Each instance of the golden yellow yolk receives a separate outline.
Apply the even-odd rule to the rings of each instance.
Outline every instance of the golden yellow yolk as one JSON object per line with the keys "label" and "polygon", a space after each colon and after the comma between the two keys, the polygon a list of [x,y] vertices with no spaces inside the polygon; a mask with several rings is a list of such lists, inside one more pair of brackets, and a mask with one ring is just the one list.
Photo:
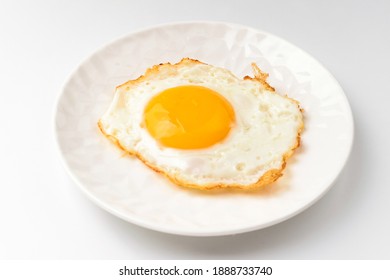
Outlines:
{"label": "golden yellow yolk", "polygon": [[218,93],[206,87],[190,85],[185,85],[167,89],[153,97],[147,105],[144,112],[144,119],[146,127],[149,132],[158,142],[167,147],[182,149],[194,149],[205,148],[219,142],[225,138],[229,132],[235,120],[234,110],[228,101]]}

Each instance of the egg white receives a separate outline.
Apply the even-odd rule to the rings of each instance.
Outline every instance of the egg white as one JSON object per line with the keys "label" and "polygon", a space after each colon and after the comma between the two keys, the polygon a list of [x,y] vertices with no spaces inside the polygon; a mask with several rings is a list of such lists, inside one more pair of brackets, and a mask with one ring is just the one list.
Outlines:
{"label": "egg white", "polygon": [[[202,188],[225,187],[233,186],[242,188],[259,185],[263,176],[270,171],[275,171],[275,176],[270,182],[277,179],[281,174],[286,160],[299,145],[300,133],[303,127],[303,117],[297,101],[277,94],[256,79],[239,79],[226,69],[216,67],[191,60],[183,60],[176,65],[166,64],[155,67],[137,80],[128,82],[117,88],[114,99],[108,110],[99,121],[99,125],[104,134],[115,140],[124,149],[130,153],[136,155],[154,169],[165,174],[176,183],[187,186]],[[197,85],[209,88],[217,92],[230,102],[235,112],[235,123],[225,140],[207,148],[191,150],[168,148],[161,145],[150,135],[144,125],[144,110],[151,98],[168,88],[176,87],[183,85]]]}

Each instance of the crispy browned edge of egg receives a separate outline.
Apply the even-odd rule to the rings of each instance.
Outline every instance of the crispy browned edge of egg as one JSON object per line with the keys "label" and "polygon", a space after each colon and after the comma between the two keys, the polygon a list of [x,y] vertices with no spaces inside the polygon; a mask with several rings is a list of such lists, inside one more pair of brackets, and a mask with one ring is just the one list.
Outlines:
{"label": "crispy browned edge of egg", "polygon": [[[220,189],[225,188],[247,190],[257,190],[276,181],[281,176],[284,169],[285,169],[288,158],[290,158],[294,152],[300,145],[300,136],[304,127],[303,120],[298,130],[295,144],[287,152],[283,154],[282,163],[279,169],[273,169],[269,170],[262,175],[256,183],[248,185],[232,184],[223,184],[223,183],[203,185],[199,185],[188,182],[174,176],[171,176],[152,164],[142,157],[143,156],[135,151],[128,150],[122,145],[119,140],[105,132],[100,119],[97,124],[102,133],[118,147],[127,153],[135,156],[151,169],[161,174],[162,174],[174,183],[180,186],[203,190]],[[130,80],[119,86],[117,88],[133,86],[143,81],[147,77],[152,74],[155,74],[159,72],[161,67],[168,66],[177,69],[183,65],[200,64],[208,65],[207,64],[195,59],[187,58],[183,58],[181,61],[175,64],[167,63],[163,63],[153,66],[146,70],[145,74],[134,80]],[[267,83],[268,74],[261,71],[259,67],[254,63],[252,63],[252,68],[254,72],[254,77],[245,76],[243,80],[252,80],[258,82],[266,89],[276,94],[274,88]],[[294,102],[302,113],[304,112],[300,107],[299,102],[287,96],[284,96]]]}

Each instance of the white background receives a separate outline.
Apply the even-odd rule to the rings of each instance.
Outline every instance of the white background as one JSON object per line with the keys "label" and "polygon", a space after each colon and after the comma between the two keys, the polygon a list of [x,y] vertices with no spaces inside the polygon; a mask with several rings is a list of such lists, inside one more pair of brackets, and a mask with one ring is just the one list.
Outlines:
{"label": "white background", "polygon": [[[0,239],[0,259],[261,259],[390,259],[390,179],[388,166],[390,135],[390,2],[386,1],[213,1],[209,0],[175,1],[57,1],[0,1]],[[319,60],[336,78],[344,89],[351,105],[355,121],[355,142],[349,162],[334,187],[316,204],[301,214],[285,222],[263,230],[234,236],[205,238],[183,237],[154,232],[125,222],[98,208],[83,195],[65,172],[55,148],[52,126],[54,103],[67,77],[85,57],[101,46],[127,33],[156,24],[183,20],[217,20],[243,24],[269,32],[286,39],[305,50]]]}

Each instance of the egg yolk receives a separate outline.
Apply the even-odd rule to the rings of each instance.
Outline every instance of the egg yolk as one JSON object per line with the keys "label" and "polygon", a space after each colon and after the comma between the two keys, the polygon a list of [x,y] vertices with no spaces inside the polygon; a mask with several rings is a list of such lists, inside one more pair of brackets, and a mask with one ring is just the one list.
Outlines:
{"label": "egg yolk", "polygon": [[167,89],[153,97],[147,105],[144,112],[144,122],[147,129],[152,136],[164,146],[173,148],[184,149],[193,149],[206,148],[223,140],[228,134],[235,120],[234,110],[228,101],[218,93],[206,87],[190,85],[186,85]]}

